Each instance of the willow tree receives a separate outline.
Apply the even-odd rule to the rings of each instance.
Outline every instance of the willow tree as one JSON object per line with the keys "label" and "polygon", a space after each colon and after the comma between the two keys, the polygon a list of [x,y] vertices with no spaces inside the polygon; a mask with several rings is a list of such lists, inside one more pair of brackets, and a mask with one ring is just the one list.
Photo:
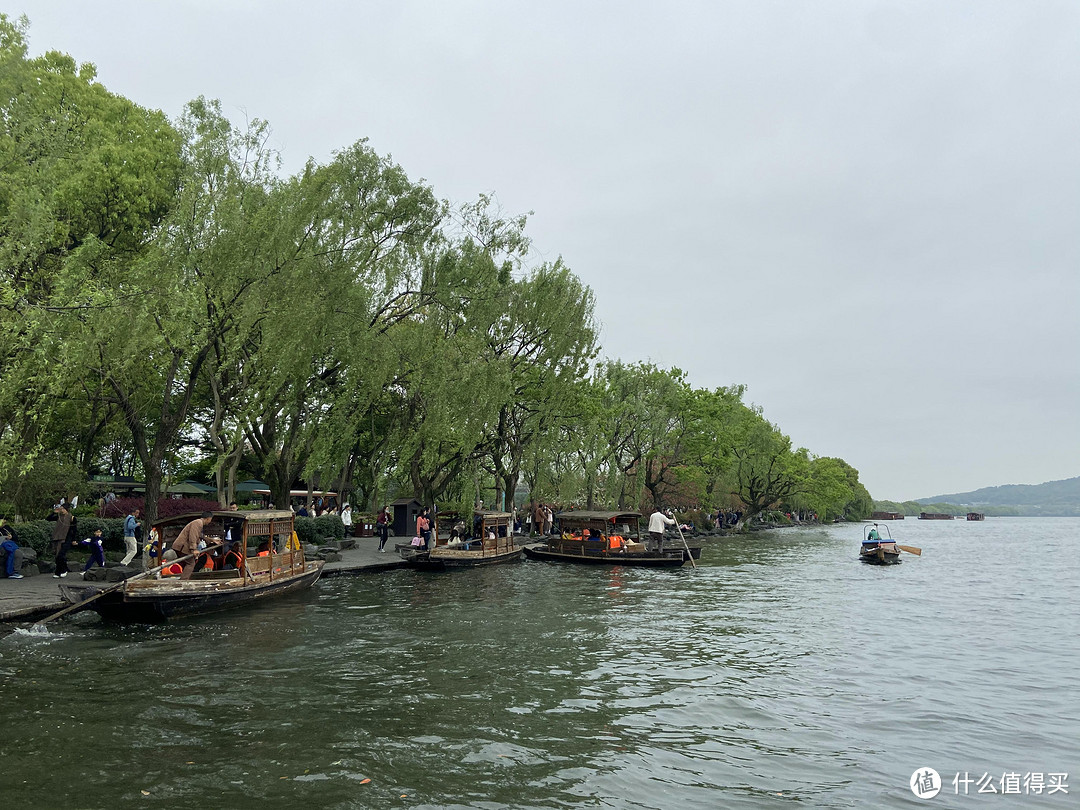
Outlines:
{"label": "willow tree", "polygon": [[0,13],[0,314],[0,469],[19,459],[26,465],[46,442],[60,400],[78,404],[69,411],[83,416],[84,455],[91,456],[101,420],[92,405],[101,402],[101,382],[86,374],[84,360],[93,355],[94,331],[101,323],[118,322],[133,330],[139,325],[134,316],[142,292],[134,277],[173,203],[180,171],[180,136],[160,112],[145,110],[98,84],[94,67],[53,51],[29,60],[23,22],[15,23]]}

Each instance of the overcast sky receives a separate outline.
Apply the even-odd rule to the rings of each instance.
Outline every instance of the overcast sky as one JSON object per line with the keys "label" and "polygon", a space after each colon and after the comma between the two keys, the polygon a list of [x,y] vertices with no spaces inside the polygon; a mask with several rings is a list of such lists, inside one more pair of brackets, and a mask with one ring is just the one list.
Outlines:
{"label": "overcast sky", "polygon": [[811,453],[847,459],[876,498],[905,499],[1008,483],[1038,483],[1080,474],[1080,3],[1043,1],[913,2],[507,2],[77,2],[8,0],[4,11],[29,16],[31,52],[58,49],[95,64],[107,88],[175,117],[194,96],[220,98],[229,117],[268,119],[288,173],[363,137],[445,198],[462,202],[493,191],[508,214],[530,211],[536,262],[560,256],[596,293],[606,356],[684,368],[695,387],[748,384],[748,399]]}

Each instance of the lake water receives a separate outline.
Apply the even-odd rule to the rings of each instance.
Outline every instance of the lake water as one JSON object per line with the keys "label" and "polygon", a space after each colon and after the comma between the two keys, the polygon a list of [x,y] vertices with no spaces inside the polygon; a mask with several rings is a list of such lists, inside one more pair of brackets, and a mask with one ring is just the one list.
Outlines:
{"label": "lake water", "polygon": [[[1075,551],[1080,519],[1003,519],[981,522],[907,520],[888,524],[897,541],[925,549],[899,566],[873,567],[857,562],[860,525],[790,530],[712,541],[696,570],[596,569],[535,562],[444,575],[401,571],[320,582],[312,591],[269,605],[163,627],[112,627],[85,613],[40,635],[18,632],[0,639],[0,803],[9,808],[86,808],[127,807],[491,808],[1056,807],[1080,807],[1080,561]],[[1067,773],[1068,793],[1000,795],[1017,775]],[[913,771],[930,767],[945,783],[936,799],[921,801],[908,788]],[[999,795],[977,794],[986,773]]]}

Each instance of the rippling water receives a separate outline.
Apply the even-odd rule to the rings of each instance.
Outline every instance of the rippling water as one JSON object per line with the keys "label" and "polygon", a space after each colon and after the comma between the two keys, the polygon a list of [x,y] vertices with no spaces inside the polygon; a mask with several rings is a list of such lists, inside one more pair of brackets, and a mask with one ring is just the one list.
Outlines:
{"label": "rippling water", "polygon": [[[935,806],[1067,807],[1080,805],[1080,650],[1080,563],[1074,550],[1080,527],[1077,519],[988,519],[985,523],[908,521],[889,524],[899,542],[923,547],[925,555],[888,568],[858,563],[859,525],[791,530],[716,541],[705,550],[698,570],[594,569],[535,562],[445,575],[402,571],[321,582],[310,592],[267,606],[161,627],[114,627],[86,614],[39,635],[14,633],[0,641],[0,794],[6,807],[211,807],[412,808],[589,807],[616,808],[919,807],[907,784],[915,768],[934,767],[946,782]],[[970,776],[1065,772],[1077,785],[1052,796],[955,796],[952,778],[966,771]]]}

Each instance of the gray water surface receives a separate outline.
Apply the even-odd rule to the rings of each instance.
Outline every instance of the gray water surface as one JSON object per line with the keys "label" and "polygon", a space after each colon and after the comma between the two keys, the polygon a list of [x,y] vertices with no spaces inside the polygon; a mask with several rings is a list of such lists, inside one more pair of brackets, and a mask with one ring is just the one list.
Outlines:
{"label": "gray water surface", "polygon": [[[787,530],[712,542],[696,570],[599,569],[533,562],[443,575],[401,571],[320,582],[312,591],[267,605],[160,627],[110,625],[87,613],[39,635],[17,632],[0,640],[0,801],[8,808],[176,807],[451,808],[1068,807],[1080,806],[1080,696],[1078,519],[999,519],[934,522],[910,520],[889,524],[899,542],[924,548],[923,556],[889,568],[858,563],[859,525]],[[1065,772],[1077,785],[1054,795],[954,795],[953,777]],[[945,782],[938,798],[921,802],[908,788],[913,771],[935,767]]]}

